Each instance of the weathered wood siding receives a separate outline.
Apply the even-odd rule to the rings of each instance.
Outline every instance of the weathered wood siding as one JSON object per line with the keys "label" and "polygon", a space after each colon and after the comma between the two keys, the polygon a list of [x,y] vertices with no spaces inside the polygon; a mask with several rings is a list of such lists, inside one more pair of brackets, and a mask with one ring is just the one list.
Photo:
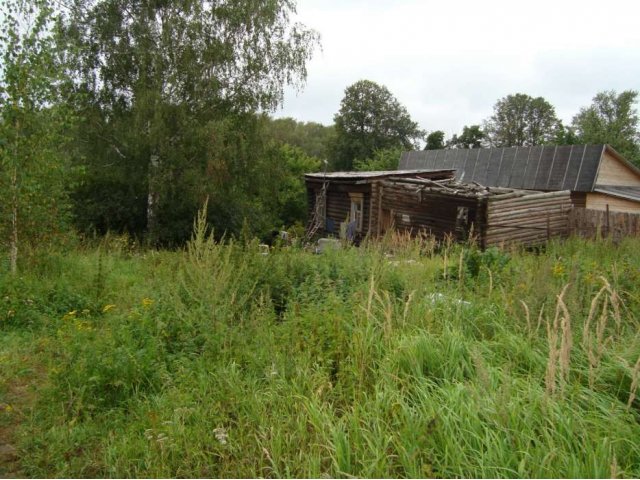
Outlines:
{"label": "weathered wood siding", "polygon": [[487,225],[484,240],[485,247],[495,245],[517,243],[528,245],[534,245],[542,243],[552,237],[568,235],[568,213],[573,208],[569,190],[560,192],[540,193],[521,196],[514,196],[506,195],[489,198],[487,208]]}
{"label": "weathered wood siding", "polygon": [[588,209],[606,211],[608,205],[610,210],[621,212],[640,214],[640,203],[624,199],[611,196],[603,193],[594,192],[586,194],[586,201],[584,207]]}
{"label": "weathered wood siding", "polygon": [[640,186],[640,176],[633,170],[620,161],[605,149],[600,164],[595,184],[606,185],[615,185]]}
{"label": "weathered wood siding", "polygon": [[569,215],[569,230],[571,234],[587,238],[593,238],[598,235],[605,236],[610,236],[616,240],[629,236],[640,237],[640,214],[586,209],[573,209]]}
{"label": "weathered wood siding", "polygon": [[578,192],[572,191],[571,194],[571,200],[574,208],[586,208],[586,196],[587,194],[583,192]]}
{"label": "weathered wood siding", "polygon": [[[325,218],[333,221],[334,227],[333,231],[329,232],[324,228],[319,229],[318,233],[322,235],[329,234],[339,235],[340,231],[340,224],[350,218],[351,208],[351,198],[348,193],[361,193],[363,196],[363,218],[362,231],[358,234],[365,237],[369,232],[371,209],[371,184],[362,185],[346,184],[330,184],[327,189],[326,196],[326,203]],[[312,218],[314,212],[316,196],[321,190],[321,185],[317,184],[313,184],[307,186],[307,192],[309,205],[308,212],[308,218]]]}
{"label": "weathered wood siding", "polygon": [[[413,191],[405,186],[386,182],[383,187],[379,209],[380,213],[385,210],[391,212],[394,225],[397,230],[406,231],[415,234],[422,231],[433,235],[440,240],[449,234],[459,239],[463,239],[468,232],[460,229],[457,220],[458,207],[465,207],[469,209],[469,224],[477,222],[479,205],[476,198],[466,198],[453,195],[447,195],[435,194],[417,190]],[[375,216],[377,222],[379,217]]]}

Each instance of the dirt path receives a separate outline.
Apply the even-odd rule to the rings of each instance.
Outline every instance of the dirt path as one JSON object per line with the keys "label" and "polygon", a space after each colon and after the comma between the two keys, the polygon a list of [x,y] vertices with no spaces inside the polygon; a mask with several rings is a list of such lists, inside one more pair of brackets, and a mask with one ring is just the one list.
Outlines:
{"label": "dirt path", "polygon": [[24,476],[19,467],[19,462],[18,451],[15,445],[16,435],[16,431],[23,417],[26,386],[9,385],[6,394],[2,396],[2,400],[0,404],[0,478],[19,478]]}
{"label": "dirt path", "polygon": [[11,478],[24,478],[25,474],[20,467],[20,455],[17,445],[17,432],[20,425],[25,419],[37,399],[36,387],[44,382],[45,378],[44,373],[29,369],[27,375],[11,378],[0,393],[0,479]]}

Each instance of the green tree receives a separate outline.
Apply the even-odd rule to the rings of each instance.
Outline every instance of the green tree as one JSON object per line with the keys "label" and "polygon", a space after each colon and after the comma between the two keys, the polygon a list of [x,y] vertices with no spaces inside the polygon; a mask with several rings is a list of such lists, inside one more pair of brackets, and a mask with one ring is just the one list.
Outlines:
{"label": "green tree", "polygon": [[445,148],[445,132],[439,130],[432,132],[427,136],[426,141],[425,150],[434,150],[441,149]]}
{"label": "green tree", "polygon": [[554,107],[542,97],[534,97],[519,93],[514,95],[509,95],[497,101],[494,107],[494,114],[484,122],[484,130],[491,145],[497,147],[542,145],[555,142],[559,123]]}
{"label": "green tree", "polygon": [[469,126],[464,126],[462,132],[459,136],[454,134],[447,144],[447,148],[465,148],[463,149],[481,148],[484,144],[486,137],[480,125],[471,125]]}
{"label": "green tree", "polygon": [[73,180],[72,172],[64,148],[67,140],[66,136],[72,117],[58,97],[61,70],[55,60],[55,46],[51,33],[53,13],[46,0],[30,1],[11,0],[4,3],[1,15],[3,19],[0,47],[2,62],[0,81],[0,210],[2,239],[8,239],[10,272],[17,273],[20,246],[30,242],[44,243],[64,227],[69,205],[68,192]]}
{"label": "green tree", "polygon": [[424,133],[411,118],[406,108],[400,104],[387,88],[369,80],[361,80],[348,87],[342,100],[339,112],[334,116],[336,136],[332,146],[332,168],[340,170],[352,170],[355,160],[364,160],[373,157],[375,151],[392,148],[417,149],[417,141],[423,138]]}
{"label": "green tree", "polygon": [[403,148],[396,147],[386,149],[376,150],[371,158],[360,160],[356,160],[354,163],[355,170],[360,171],[382,171],[397,170],[399,162],[403,149]]}
{"label": "green tree", "polygon": [[589,107],[582,108],[574,118],[572,124],[580,142],[593,144],[608,143],[629,160],[640,165],[640,138],[638,113],[635,107],[639,92],[632,90],[627,90],[618,94],[614,91],[606,91],[598,93]]}
{"label": "green tree", "polygon": [[575,145],[581,143],[579,138],[576,133],[574,128],[571,126],[564,126],[561,121],[556,132],[556,137],[553,143],[557,145]]}
{"label": "green tree", "polygon": [[323,160],[328,158],[328,149],[334,135],[335,130],[333,126],[326,126],[316,122],[301,122],[289,117],[283,118],[272,119],[266,123],[266,135],[276,141],[282,144],[286,144],[300,148],[308,156]]}
{"label": "green tree", "polygon": [[308,156],[300,147],[285,145],[273,145],[271,151],[272,155],[271,166],[268,170],[275,176],[269,184],[275,186],[273,194],[269,197],[274,201],[273,210],[276,216],[273,222],[286,227],[295,225],[302,226],[306,219],[307,213],[307,194],[304,179],[304,173],[317,172],[321,170],[322,162],[316,158]]}
{"label": "green tree", "polygon": [[[306,64],[318,41],[317,33],[289,20],[296,10],[292,0],[276,0],[268,2],[196,2],[189,0],[162,1],[148,0],[75,0],[62,24],[60,39],[73,62],[72,74],[77,91],[86,92],[89,102],[81,107],[96,114],[90,135],[104,145],[109,145],[108,156],[98,155],[91,167],[98,172],[90,178],[99,179],[99,172],[115,162],[139,165],[141,176],[135,180],[146,193],[136,201],[145,203],[146,231],[151,244],[161,239],[161,226],[177,213],[168,198],[181,197],[180,216],[184,216],[194,193],[181,191],[197,179],[202,182],[209,162],[203,155],[208,151],[199,141],[209,134],[207,126],[233,115],[235,122],[248,112],[273,109],[282,101],[284,84],[301,86],[306,76]],[[87,151],[85,156],[92,159],[94,151]]]}

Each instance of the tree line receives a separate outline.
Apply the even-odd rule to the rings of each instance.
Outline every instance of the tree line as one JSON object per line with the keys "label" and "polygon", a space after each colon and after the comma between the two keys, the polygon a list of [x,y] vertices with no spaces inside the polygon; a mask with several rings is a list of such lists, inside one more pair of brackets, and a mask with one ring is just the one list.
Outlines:
{"label": "tree line", "polygon": [[154,246],[179,246],[189,237],[195,212],[208,201],[208,220],[218,237],[243,235],[267,238],[274,229],[295,226],[302,230],[307,210],[303,173],[322,170],[395,169],[401,150],[421,148],[472,148],[488,145],[588,142],[608,142],[633,161],[638,161],[638,116],[633,106],[638,92],[604,92],[577,115],[571,127],[562,126],[549,102],[519,94],[499,100],[491,117],[482,125],[470,125],[448,140],[441,131],[424,132],[387,88],[365,79],[347,87],[332,126],[268,116],[282,103],[284,86],[302,87],[307,76],[306,65],[319,44],[319,33],[291,20],[296,8],[293,0],[253,2],[126,0],[8,0],[2,3],[0,93],[0,241],[11,271],[16,271],[21,246],[50,242],[72,231],[88,236],[125,232]]}
{"label": "tree line", "polygon": [[364,79],[347,88],[340,110],[335,117],[336,140],[332,145],[333,165],[340,169],[382,170],[396,168],[401,150],[418,149],[424,143],[424,149],[442,149],[552,145],[591,144],[608,143],[629,160],[640,166],[640,135],[638,115],[635,107],[638,97],[638,91],[629,90],[618,93],[614,91],[604,91],[596,94],[590,105],[584,107],[574,116],[570,125],[564,125],[558,117],[552,104],[542,97],[533,97],[523,93],[509,94],[495,103],[492,114],[480,124],[465,125],[460,134],[454,134],[448,140],[443,130],[423,131],[411,118],[406,108],[397,101],[386,87]]}

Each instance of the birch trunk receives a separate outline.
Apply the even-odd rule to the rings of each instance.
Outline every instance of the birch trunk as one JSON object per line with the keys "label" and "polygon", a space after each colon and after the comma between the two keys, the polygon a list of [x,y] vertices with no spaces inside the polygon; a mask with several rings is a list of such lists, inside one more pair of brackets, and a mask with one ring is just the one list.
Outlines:
{"label": "birch trunk", "polygon": [[158,205],[159,201],[158,178],[159,156],[153,153],[150,157],[150,161],[148,177],[147,219],[147,230],[148,240],[150,244],[155,245],[157,242],[159,237],[158,226]]}
{"label": "birch trunk", "polygon": [[11,182],[12,195],[11,200],[11,207],[12,211],[11,218],[11,228],[10,251],[10,271],[14,276],[17,272],[18,244],[18,199],[17,166],[14,166]]}

